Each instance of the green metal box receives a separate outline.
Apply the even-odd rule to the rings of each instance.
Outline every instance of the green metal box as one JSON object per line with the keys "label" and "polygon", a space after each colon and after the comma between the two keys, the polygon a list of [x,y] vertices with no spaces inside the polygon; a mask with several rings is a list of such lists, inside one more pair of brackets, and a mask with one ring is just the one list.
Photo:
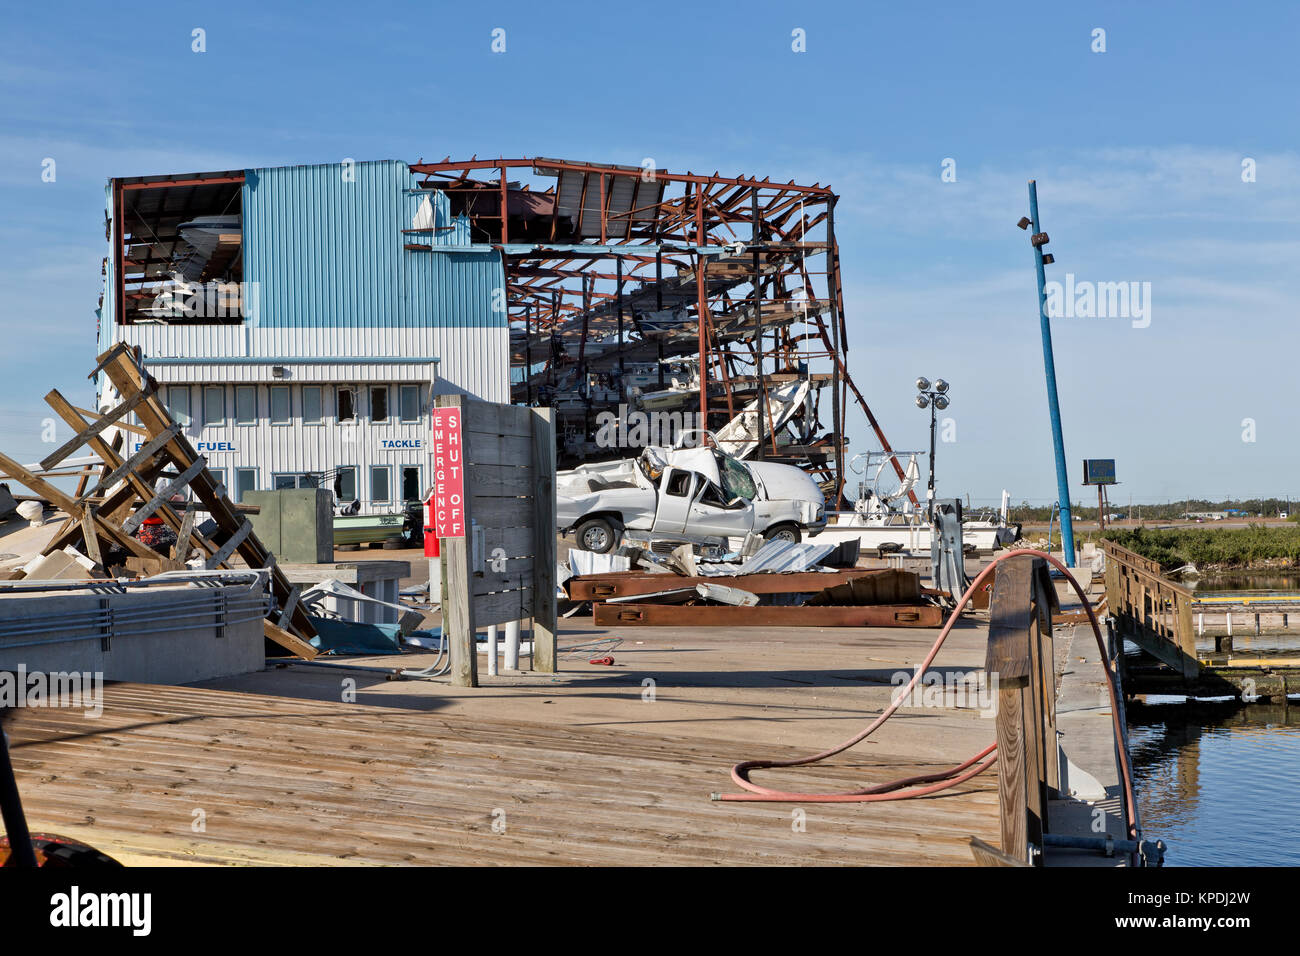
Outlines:
{"label": "green metal box", "polygon": [[289,489],[274,491],[247,491],[243,497],[243,503],[260,507],[260,513],[250,516],[254,531],[265,547],[274,553],[280,562],[289,564],[330,563],[334,560],[333,495],[329,488]]}

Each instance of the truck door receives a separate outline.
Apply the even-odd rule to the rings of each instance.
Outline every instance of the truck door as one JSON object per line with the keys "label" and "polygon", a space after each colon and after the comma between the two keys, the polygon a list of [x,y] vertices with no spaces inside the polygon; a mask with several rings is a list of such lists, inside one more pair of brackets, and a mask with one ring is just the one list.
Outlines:
{"label": "truck door", "polygon": [[713,481],[701,480],[691,503],[685,530],[688,534],[730,537],[742,537],[752,531],[754,526],[754,505],[747,499],[736,497],[726,500],[722,491]]}
{"label": "truck door", "polygon": [[667,467],[660,479],[656,516],[653,529],[654,533],[679,534],[684,532],[693,498],[697,490],[703,483],[703,478],[694,472]]}

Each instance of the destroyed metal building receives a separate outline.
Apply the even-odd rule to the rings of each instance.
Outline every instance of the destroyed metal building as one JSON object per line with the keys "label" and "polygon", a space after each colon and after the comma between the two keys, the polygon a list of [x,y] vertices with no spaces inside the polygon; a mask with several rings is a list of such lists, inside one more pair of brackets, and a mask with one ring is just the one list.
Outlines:
{"label": "destroyed metal building", "polygon": [[[423,184],[448,196],[452,217],[467,220],[472,246],[501,252],[511,335],[512,400],[556,408],[560,467],[627,456],[641,444],[684,426],[713,430],[723,448],[742,457],[755,456],[803,465],[820,479],[831,498],[845,487],[844,421],[852,406],[865,414],[885,452],[891,447],[847,370],[848,339],[834,222],[836,197],[829,187],[746,177],[673,173],[647,165],[634,167],[543,158],[447,160],[411,165]],[[406,249],[434,252],[448,248],[437,226],[412,235]]]}
{"label": "destroyed metal building", "polygon": [[[238,500],[246,490],[328,483],[366,511],[387,510],[422,495],[429,482],[426,432],[431,396],[442,392],[556,408],[560,467],[636,454],[641,444],[698,439],[687,430],[708,428],[731,453],[791,462],[809,469],[831,495],[845,480],[844,422],[854,405],[865,413],[885,451],[890,447],[845,366],[848,344],[834,222],[836,196],[828,187],[541,158],[452,161],[382,161],[114,179],[108,184],[104,292],[100,307],[99,351],[119,341],[139,347],[145,367],[162,384],[169,408]],[[113,403],[110,386],[101,380],[100,408]]]}

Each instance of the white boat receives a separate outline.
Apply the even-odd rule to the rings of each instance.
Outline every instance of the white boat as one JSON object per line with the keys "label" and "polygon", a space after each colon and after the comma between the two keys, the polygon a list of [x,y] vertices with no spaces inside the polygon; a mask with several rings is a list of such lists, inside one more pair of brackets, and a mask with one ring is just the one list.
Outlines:
{"label": "white boat", "polygon": [[[759,399],[755,398],[725,426],[716,432],[716,443],[731,456],[742,459],[748,458],[757,449],[759,436]],[[786,425],[805,402],[811,389],[808,380],[797,380],[779,386],[766,392],[767,412],[762,422],[762,433],[768,438]]]}
{"label": "white boat", "polygon": [[[868,470],[874,464],[875,470],[869,480],[860,483],[859,496],[853,511],[829,513],[826,527],[814,537],[817,542],[838,543],[849,540],[858,540],[865,555],[885,545],[895,545],[907,552],[929,554],[933,531],[923,508],[913,505],[907,496],[919,481],[918,453],[903,453],[909,456],[903,479],[894,490],[882,494],[879,486],[882,471],[899,455],[892,453],[869,453],[855,457],[854,464],[865,457]],[[1009,495],[1004,489],[1000,510],[997,514],[962,517],[963,544],[984,552],[990,552],[1014,542],[1019,536],[1019,527],[1007,524]]]}

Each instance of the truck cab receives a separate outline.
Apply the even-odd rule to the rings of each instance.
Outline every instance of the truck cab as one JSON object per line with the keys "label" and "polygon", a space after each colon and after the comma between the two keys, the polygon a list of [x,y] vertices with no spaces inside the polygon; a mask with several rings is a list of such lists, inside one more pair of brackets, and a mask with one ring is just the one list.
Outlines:
{"label": "truck cab", "polygon": [[604,553],[614,549],[626,531],[641,537],[695,543],[719,539],[742,538],[755,533],[770,539],[800,540],[804,533],[817,534],[826,524],[824,500],[819,486],[803,470],[787,465],[739,460],[715,448],[667,448],[650,445],[638,459],[583,467],[557,475],[557,511],[559,531],[576,530],[578,548]]}

